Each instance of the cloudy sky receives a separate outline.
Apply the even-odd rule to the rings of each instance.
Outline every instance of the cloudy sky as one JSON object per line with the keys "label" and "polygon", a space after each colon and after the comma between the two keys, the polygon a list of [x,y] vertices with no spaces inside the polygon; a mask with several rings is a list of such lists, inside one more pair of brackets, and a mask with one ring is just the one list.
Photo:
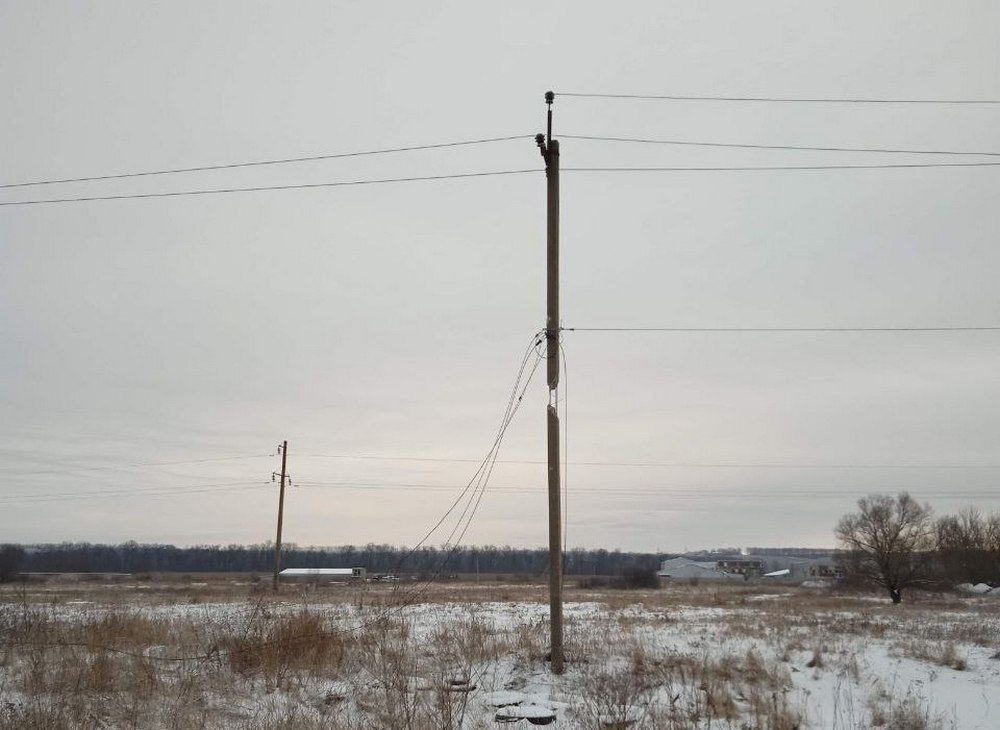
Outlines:
{"label": "cloudy sky", "polygon": [[[544,322],[544,175],[531,174],[228,194],[0,206],[0,541],[134,540],[183,544],[260,542],[274,537],[276,444],[288,438],[290,474],[284,538],[302,544],[414,543],[449,508],[492,442],[525,348]],[[355,152],[512,136],[503,142],[290,164],[0,189],[0,202],[542,169],[532,135],[544,128],[544,91],[685,96],[1000,100],[1000,10],[994,2],[647,3],[49,2],[0,0],[0,184],[17,183]],[[568,427],[568,543],[577,546],[669,551],[723,545],[833,545],[832,526],[862,493],[907,489],[942,511],[1000,508],[1000,332],[654,333],[565,332]],[[942,167],[863,170],[563,173],[563,325],[578,328],[959,327],[1000,325],[998,167]],[[771,145],[1000,152],[1000,105],[769,103],[603,99],[556,95],[555,134]],[[540,371],[528,387],[465,542],[541,546],[546,539],[544,411],[548,396]],[[591,141],[563,138],[563,167],[713,167],[997,161],[997,157],[748,149]]]}

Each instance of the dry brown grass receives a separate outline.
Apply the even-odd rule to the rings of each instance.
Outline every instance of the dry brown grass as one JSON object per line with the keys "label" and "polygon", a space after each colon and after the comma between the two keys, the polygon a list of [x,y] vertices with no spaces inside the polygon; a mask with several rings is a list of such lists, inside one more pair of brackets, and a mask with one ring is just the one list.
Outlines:
{"label": "dry brown grass", "polygon": [[875,728],[886,728],[886,730],[944,730],[945,726],[944,718],[931,712],[924,701],[909,694],[901,698],[895,698],[882,694],[875,697],[870,701],[869,705],[871,712],[871,725]]}
{"label": "dry brown grass", "polygon": [[[287,586],[279,596],[230,578],[132,584],[46,584],[4,588],[0,595],[0,729],[81,728],[205,729],[223,728],[468,729],[483,712],[478,695],[453,690],[465,679],[484,690],[521,688],[535,676],[546,676],[548,629],[541,610],[496,625],[497,606],[545,606],[545,586],[487,583],[430,585],[412,610],[400,610],[399,601],[412,593],[411,585],[348,585],[325,588]],[[651,591],[568,590],[567,616],[568,667],[565,684],[553,684],[578,726],[692,730],[706,726],[782,730],[804,727],[803,711],[790,694],[795,670],[858,680],[861,670],[848,647],[860,639],[898,646],[904,655],[957,669],[962,668],[968,646],[1000,646],[1000,606],[927,596],[895,608],[875,596],[739,586],[673,586]],[[890,727],[935,728],[936,719],[917,698],[875,697],[866,713]],[[685,634],[684,650],[658,640],[665,631]],[[906,645],[919,630],[921,643]]]}
{"label": "dry brown grass", "polygon": [[257,621],[241,634],[224,638],[220,647],[228,661],[230,669],[239,675],[263,674],[274,683],[291,670],[317,671],[321,668],[340,667],[348,653],[351,639],[342,634],[328,631],[321,617],[303,611],[291,616],[281,616]]}

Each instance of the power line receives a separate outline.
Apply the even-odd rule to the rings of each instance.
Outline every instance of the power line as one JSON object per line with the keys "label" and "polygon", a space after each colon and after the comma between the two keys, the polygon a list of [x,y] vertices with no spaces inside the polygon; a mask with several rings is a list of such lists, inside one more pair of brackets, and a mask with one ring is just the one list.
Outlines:
{"label": "power line", "polygon": [[755,327],[709,328],[687,327],[563,327],[562,331],[581,332],[616,332],[677,333],[877,333],[900,332],[985,332],[1000,331],[1000,326],[942,326],[938,327]]}
{"label": "power line", "polygon": [[[690,497],[700,498],[775,497],[824,497],[839,498],[845,495],[866,495],[870,490],[863,487],[847,487],[833,485],[825,488],[794,488],[785,490],[777,488],[759,489],[708,488],[691,486],[633,487],[606,488],[598,487],[574,487],[574,494],[587,495]],[[419,491],[451,491],[463,489],[463,485],[455,485],[395,482],[335,482],[305,481],[298,484],[304,488],[326,488],[364,491],[368,490],[408,492]],[[906,489],[915,494],[928,497],[981,498],[989,497],[1000,499],[1000,493],[992,489],[982,489],[947,491],[940,488],[929,490],[914,490],[909,486],[885,489]],[[508,486],[490,486],[491,491],[499,493],[527,493],[539,495],[538,487]]]}
{"label": "power line", "polygon": [[682,166],[660,167],[563,167],[562,171],[573,172],[742,172],[765,171],[803,171],[900,169],[996,167],[1000,166],[1000,162],[950,162],[948,163],[897,163],[875,164],[811,165],[726,166]]}
{"label": "power line", "polygon": [[[847,470],[862,469],[911,469],[915,470],[928,469],[942,470],[953,469],[1000,469],[1000,463],[966,464],[955,463],[949,464],[913,464],[887,463],[875,464],[835,463],[743,462],[658,462],[654,461],[640,462],[614,461],[571,461],[567,463],[575,466],[604,467],[682,468],[761,469],[843,469]],[[368,455],[362,454],[301,454],[299,457],[337,459],[442,463],[480,463],[480,459]],[[498,459],[497,463],[520,465],[547,465],[545,460],[506,460]]]}
{"label": "power line", "polygon": [[271,486],[270,482],[250,481],[225,482],[183,486],[161,487],[154,487],[146,489],[138,489],[132,488],[124,489],[102,490],[83,492],[71,492],[40,494],[28,494],[4,496],[0,496],[0,504],[11,504],[66,501],[82,499],[96,499],[120,496],[163,496],[220,491],[243,490],[249,488],[267,488]]}
{"label": "power line", "polygon": [[411,182],[474,178],[535,173],[541,173],[541,169],[521,169],[516,170],[492,171],[424,176],[372,179],[304,184],[296,184],[178,191],[151,193],[98,196],[0,202],[0,206],[11,206],[100,201],[204,195],[301,189],[324,188]]}
{"label": "power line", "polygon": [[0,477],[44,475],[48,475],[94,471],[119,470],[142,468],[153,468],[167,466],[185,465],[248,459],[265,458],[272,455],[266,454],[219,457],[203,459],[159,462],[133,463],[115,465],[71,468],[58,470],[46,470],[19,472],[0,472]]}
{"label": "power line", "polygon": [[426,150],[475,145],[532,138],[533,134],[527,134],[443,143],[372,150],[285,158],[222,164],[206,165],[181,168],[172,168],[82,177],[43,180],[14,183],[0,184],[0,189],[66,183],[96,181],[171,174],[188,173],[296,163]]}
{"label": "power line", "polygon": [[[464,463],[480,463],[483,459],[465,458],[445,458],[371,455],[357,454],[299,454],[300,458],[350,459],[359,460],[396,461],[433,462]],[[544,461],[515,461],[498,459],[497,463],[544,464]]]}
{"label": "power line", "polygon": [[555,92],[560,97],[650,100],[690,101],[735,102],[790,103],[853,104],[917,104],[966,105],[991,105],[1000,104],[1000,99],[913,99],[821,97],[806,98],[792,97],[778,97],[683,95],[607,94],[609,93]]}
{"label": "power line", "polygon": [[964,156],[1000,156],[1000,152],[913,149],[824,146],[714,142],[668,139],[655,139],[601,136],[560,134],[560,139],[575,139],[579,140],[683,146],[775,150],[876,153],[936,155]]}
{"label": "power line", "polygon": [[[519,169],[517,170],[491,171],[440,175],[356,180],[336,182],[192,190],[151,193],[45,199],[0,202],[0,207],[153,198],[307,189],[458,179],[540,173],[539,169]],[[561,168],[568,172],[723,172],[788,171],[855,170],[890,169],[992,167],[1000,166],[1000,162],[978,162],[974,163],[907,163],[885,164],[831,165],[738,166],[621,167],[579,167]]]}

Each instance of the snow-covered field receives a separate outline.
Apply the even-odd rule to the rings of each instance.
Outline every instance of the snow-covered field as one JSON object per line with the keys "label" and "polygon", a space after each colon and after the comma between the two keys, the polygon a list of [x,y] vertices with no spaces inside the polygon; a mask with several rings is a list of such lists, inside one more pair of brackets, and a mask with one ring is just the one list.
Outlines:
{"label": "snow-covered field", "polygon": [[909,594],[898,607],[878,594],[833,593],[826,589],[767,586],[670,586],[654,592],[567,590],[566,621],[567,663],[564,675],[552,676],[546,663],[548,610],[542,586],[446,584],[427,587],[343,586],[313,590],[289,586],[278,597],[226,581],[198,584],[43,585],[0,592],[0,728],[63,728],[436,728],[526,727],[544,723],[563,728],[770,728],[778,730],[797,728],[1000,728],[1000,597],[970,593],[949,595]]}

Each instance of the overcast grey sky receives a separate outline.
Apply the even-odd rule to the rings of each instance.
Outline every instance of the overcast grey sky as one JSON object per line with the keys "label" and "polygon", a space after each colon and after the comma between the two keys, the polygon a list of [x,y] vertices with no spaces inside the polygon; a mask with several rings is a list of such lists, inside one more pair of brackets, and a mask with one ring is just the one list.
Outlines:
{"label": "overcast grey sky", "polygon": [[[286,500],[285,539],[303,544],[414,543],[448,507],[475,466],[464,461],[329,458],[349,456],[479,459],[489,447],[526,343],[544,323],[544,176],[539,174],[304,190],[0,207],[0,541],[127,540],[197,543],[260,542],[274,537],[276,444],[287,437],[294,487]],[[674,95],[1000,99],[1000,10],[994,2],[631,3],[53,2],[0,0],[0,184],[534,134],[543,129],[545,90]],[[863,492],[907,489],[942,511],[999,506],[1000,429],[1000,333],[566,333],[570,545],[662,551],[722,545],[832,545],[833,524]],[[871,327],[992,326],[1000,325],[998,167],[797,172],[565,173],[563,180],[563,322],[566,327]],[[746,143],[1000,152],[1000,105],[840,105],[608,100],[556,97],[556,134]],[[5,201],[542,168],[533,140],[256,168],[0,190]],[[997,160],[932,156],[657,146],[564,139],[561,160],[566,167],[859,164]],[[501,462],[465,541],[538,547],[546,542],[544,466]],[[500,454],[514,462],[543,460],[546,387],[536,376]]]}

